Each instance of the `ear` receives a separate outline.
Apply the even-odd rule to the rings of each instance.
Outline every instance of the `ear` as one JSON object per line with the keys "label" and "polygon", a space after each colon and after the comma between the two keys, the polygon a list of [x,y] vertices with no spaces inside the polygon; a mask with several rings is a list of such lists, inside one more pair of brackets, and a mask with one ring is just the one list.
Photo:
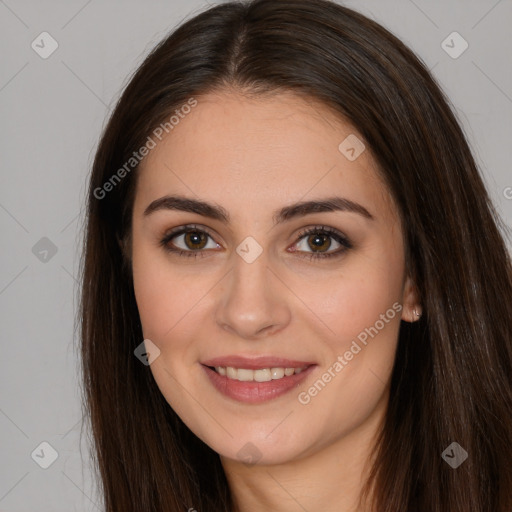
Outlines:
{"label": "ear", "polygon": [[407,277],[404,287],[403,298],[402,305],[403,303],[402,316],[402,320],[412,323],[418,321],[422,314],[422,307],[419,299],[419,295],[416,287],[411,277]]}

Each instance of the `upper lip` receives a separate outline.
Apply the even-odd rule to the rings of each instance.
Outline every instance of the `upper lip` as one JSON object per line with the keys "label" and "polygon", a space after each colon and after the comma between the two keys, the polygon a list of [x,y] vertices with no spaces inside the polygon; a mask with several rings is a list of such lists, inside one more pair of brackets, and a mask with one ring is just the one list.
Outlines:
{"label": "upper lip", "polygon": [[281,367],[286,368],[303,368],[317,363],[312,362],[293,360],[285,358],[270,356],[247,357],[238,355],[229,355],[210,359],[202,362],[202,365],[214,367],[228,367],[248,369],[257,369]]}

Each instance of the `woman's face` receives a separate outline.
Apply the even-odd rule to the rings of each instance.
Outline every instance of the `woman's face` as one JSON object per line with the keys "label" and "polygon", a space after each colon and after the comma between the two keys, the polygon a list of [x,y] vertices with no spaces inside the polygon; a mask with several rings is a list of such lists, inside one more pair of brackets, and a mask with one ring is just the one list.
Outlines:
{"label": "woman's face", "polygon": [[288,93],[250,99],[236,93],[216,93],[197,98],[198,104],[153,148],[140,167],[133,213],[132,256],[135,293],[144,334],[161,352],[149,368],[168,403],[196,435],[225,458],[255,463],[282,463],[299,459],[347,440],[370,438],[384,412],[401,319],[413,321],[414,291],[405,275],[403,239],[399,217],[386,188],[377,175],[372,156],[357,143],[363,137],[324,106]]}

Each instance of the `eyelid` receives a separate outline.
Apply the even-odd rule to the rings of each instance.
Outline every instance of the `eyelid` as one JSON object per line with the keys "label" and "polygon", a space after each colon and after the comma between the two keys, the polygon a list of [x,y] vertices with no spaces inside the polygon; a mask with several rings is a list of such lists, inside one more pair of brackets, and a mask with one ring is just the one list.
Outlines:
{"label": "eyelid", "polygon": [[194,224],[189,224],[181,225],[166,231],[163,236],[164,239],[169,239],[173,237],[187,232],[197,230],[195,231],[203,232],[210,236],[213,240],[218,235],[207,227],[202,225],[193,223]]}
{"label": "eyelid", "polygon": [[351,245],[349,238],[343,233],[337,229],[329,226],[323,225],[314,225],[309,227],[303,228],[299,233],[296,241],[298,241],[307,235],[314,234],[312,233],[322,232],[341,239],[344,242]]}

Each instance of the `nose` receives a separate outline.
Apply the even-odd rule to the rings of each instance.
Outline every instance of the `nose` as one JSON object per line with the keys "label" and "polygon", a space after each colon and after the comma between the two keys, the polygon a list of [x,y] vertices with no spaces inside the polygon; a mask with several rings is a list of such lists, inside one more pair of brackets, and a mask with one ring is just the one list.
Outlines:
{"label": "nose", "polygon": [[223,286],[219,288],[219,298],[215,314],[217,325],[240,338],[254,340],[261,339],[278,332],[285,328],[290,322],[291,314],[286,294],[290,293],[275,275],[275,271],[271,271],[268,267],[268,261],[264,252],[256,261],[249,263],[234,253],[234,266],[223,281]]}

